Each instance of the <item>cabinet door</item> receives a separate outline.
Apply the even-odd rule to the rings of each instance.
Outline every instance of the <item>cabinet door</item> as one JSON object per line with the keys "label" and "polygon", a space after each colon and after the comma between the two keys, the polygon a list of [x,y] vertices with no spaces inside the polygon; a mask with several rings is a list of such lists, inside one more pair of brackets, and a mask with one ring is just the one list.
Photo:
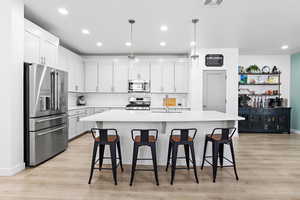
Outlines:
{"label": "cabinet door", "polygon": [[88,92],[96,92],[98,89],[98,62],[96,61],[86,61],[84,62],[85,72],[85,91]]}
{"label": "cabinet door", "polygon": [[68,139],[72,139],[76,134],[77,129],[76,127],[77,121],[77,117],[70,117],[68,121],[69,125],[68,123],[69,126],[68,131]]}
{"label": "cabinet door", "polygon": [[84,68],[82,60],[80,56],[76,55],[75,57],[76,63],[76,80],[77,90],[81,92],[83,92],[85,88],[84,87]]}
{"label": "cabinet door", "polygon": [[53,67],[57,67],[57,63],[58,47],[56,44],[54,44],[47,40],[44,40],[42,43],[41,53],[44,58],[44,61],[47,66]]}
{"label": "cabinet door", "polygon": [[163,82],[162,84],[163,79],[162,68],[162,62],[152,62],[151,65],[151,92],[163,92]]}
{"label": "cabinet door", "polygon": [[40,50],[40,37],[30,32],[25,30],[24,35],[24,61],[30,63],[41,63]]}
{"label": "cabinet door", "polygon": [[99,64],[98,72],[99,82],[99,92],[112,92],[113,88],[113,62],[111,61],[100,61]]}
{"label": "cabinet door", "polygon": [[174,92],[174,63],[170,62],[166,62],[162,64],[162,75],[163,77],[162,82],[163,88],[163,92]]}
{"label": "cabinet door", "polygon": [[69,74],[69,91],[78,91],[78,82],[77,78],[78,74],[78,66],[76,62],[76,59],[74,55],[71,51],[67,51],[68,70]]}
{"label": "cabinet door", "polygon": [[174,89],[176,93],[177,92],[183,93],[188,92],[188,86],[189,68],[189,64],[185,62],[178,62],[176,63],[175,64],[175,81],[174,79],[175,87]]}
{"label": "cabinet door", "polygon": [[59,45],[58,56],[58,63],[57,68],[62,69],[60,70],[68,71],[68,57],[67,50],[64,48],[60,46]]}
{"label": "cabinet door", "polygon": [[135,62],[130,64],[129,71],[129,79],[132,80],[150,80],[150,63],[146,61],[138,61],[140,62]]}
{"label": "cabinet door", "polygon": [[128,92],[128,62],[126,61],[117,61],[119,62],[114,62],[113,75],[114,75],[113,80],[113,91],[116,92]]}

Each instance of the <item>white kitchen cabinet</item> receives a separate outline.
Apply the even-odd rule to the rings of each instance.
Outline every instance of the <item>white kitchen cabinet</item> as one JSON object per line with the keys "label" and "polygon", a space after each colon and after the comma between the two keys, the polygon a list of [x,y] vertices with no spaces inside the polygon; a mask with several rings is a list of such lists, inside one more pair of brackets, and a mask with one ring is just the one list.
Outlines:
{"label": "white kitchen cabinet", "polygon": [[140,61],[136,62],[133,62],[133,63],[129,65],[129,80],[150,80],[150,62],[146,61]]}
{"label": "white kitchen cabinet", "polygon": [[176,62],[175,65],[175,77],[174,75],[175,81],[174,79],[175,86],[174,91],[180,93],[184,93],[188,92],[188,88],[189,72],[189,63],[185,62]]}
{"label": "white kitchen cabinet", "polygon": [[68,122],[69,127],[68,128],[68,139],[71,139],[75,137],[77,133],[77,125],[78,117],[76,116],[71,116],[73,117],[69,117]]}
{"label": "white kitchen cabinet", "polygon": [[85,79],[85,91],[88,92],[97,92],[98,90],[98,62],[96,61],[90,60],[92,61],[87,60],[85,61],[84,61]]}
{"label": "white kitchen cabinet", "polygon": [[128,91],[128,66],[129,62],[125,61],[117,61],[119,62],[114,62],[113,67],[113,86],[114,92],[125,93],[129,92]]}
{"label": "white kitchen cabinet", "polygon": [[61,46],[59,48],[59,54],[58,58],[59,67],[57,68],[64,70],[68,72],[68,81],[69,81],[68,85],[69,89],[67,90],[74,92],[83,92],[85,88],[84,75],[85,73],[82,58],[78,55],[67,49]]}
{"label": "white kitchen cabinet", "polygon": [[24,22],[24,61],[27,62],[42,64],[53,67],[57,67],[58,48],[59,44],[59,39],[53,35],[31,22],[25,19]]}
{"label": "white kitchen cabinet", "polygon": [[160,62],[151,62],[151,92],[163,92],[163,80],[162,67],[162,63]]}
{"label": "white kitchen cabinet", "polygon": [[25,30],[24,35],[24,58],[25,62],[32,63],[41,63],[40,50],[40,41],[41,39],[39,35],[36,35],[29,31]]}
{"label": "white kitchen cabinet", "polygon": [[161,69],[162,71],[162,92],[166,92],[169,93],[174,92],[175,84],[174,75],[174,63],[172,62],[166,62],[162,63]]}
{"label": "white kitchen cabinet", "polygon": [[101,60],[99,63],[98,68],[98,72],[99,92],[107,92],[109,93],[114,91],[113,84],[113,62],[110,60]]}

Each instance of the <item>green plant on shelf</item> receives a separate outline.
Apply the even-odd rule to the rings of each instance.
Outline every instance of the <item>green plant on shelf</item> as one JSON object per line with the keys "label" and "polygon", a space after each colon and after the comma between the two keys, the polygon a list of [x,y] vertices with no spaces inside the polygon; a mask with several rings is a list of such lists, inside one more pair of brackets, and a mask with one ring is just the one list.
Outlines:
{"label": "green plant on shelf", "polygon": [[257,65],[253,64],[255,65],[250,65],[246,70],[247,73],[259,73],[262,71],[260,69]]}

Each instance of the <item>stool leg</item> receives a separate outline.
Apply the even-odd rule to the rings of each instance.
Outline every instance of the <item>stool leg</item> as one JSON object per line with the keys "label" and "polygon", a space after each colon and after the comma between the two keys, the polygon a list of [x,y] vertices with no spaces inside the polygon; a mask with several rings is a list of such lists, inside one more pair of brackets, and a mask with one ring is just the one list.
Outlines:
{"label": "stool leg", "polygon": [[219,144],[219,156],[220,164],[221,168],[223,168],[224,156],[224,144]]}
{"label": "stool leg", "polygon": [[112,166],[113,178],[116,186],[117,184],[117,171],[116,156],[116,143],[112,143],[114,144],[110,144],[111,160]]}
{"label": "stool leg", "polygon": [[88,183],[89,185],[91,182],[94,170],[95,161],[97,152],[98,144],[99,143],[94,142],[93,152],[91,166],[90,175]]}
{"label": "stool leg", "polygon": [[171,185],[173,185],[174,178],[175,176],[176,166],[177,156],[178,148],[178,144],[174,143],[173,145],[172,143],[172,166],[171,181]]}
{"label": "stool leg", "polygon": [[199,184],[197,173],[196,164],[195,154],[194,147],[194,143],[193,142],[189,144],[191,151],[192,160],[193,162],[193,166],[195,178],[197,183]]}
{"label": "stool leg", "polygon": [[103,144],[98,145],[100,146],[99,149],[99,172],[101,170],[103,163],[103,159],[104,155],[105,145]]}
{"label": "stool leg", "polygon": [[134,144],[133,155],[132,165],[131,178],[130,182],[130,186],[132,186],[133,181],[135,173],[136,166],[138,154],[138,146],[135,142]]}
{"label": "stool leg", "polygon": [[169,141],[168,154],[167,160],[166,171],[168,171],[168,169],[170,161],[171,154],[172,148],[172,144],[170,140]]}
{"label": "stool leg", "polygon": [[155,143],[151,143],[151,149],[153,164],[155,176],[157,186],[158,185],[159,185],[158,175],[157,166],[156,151],[156,145]]}
{"label": "stool leg", "polygon": [[239,179],[237,172],[235,158],[233,144],[234,143],[230,142],[230,146],[232,158],[234,169],[235,174],[236,178],[236,180],[240,180]]}
{"label": "stool leg", "polygon": [[190,165],[189,150],[189,146],[187,143],[185,146],[184,144],[184,149],[185,153],[186,163],[188,170],[190,169]]}
{"label": "stool leg", "polygon": [[202,161],[201,170],[203,170],[204,162],[205,164],[206,152],[207,147],[208,139],[206,135],[205,140],[204,148]]}
{"label": "stool leg", "polygon": [[124,171],[122,163],[121,147],[120,142],[120,141],[117,142],[118,153],[119,159],[121,169],[122,173]]}
{"label": "stool leg", "polygon": [[213,181],[214,183],[217,175],[218,159],[218,152],[219,144],[215,143],[217,142],[211,142],[213,143],[212,147],[213,145]]}

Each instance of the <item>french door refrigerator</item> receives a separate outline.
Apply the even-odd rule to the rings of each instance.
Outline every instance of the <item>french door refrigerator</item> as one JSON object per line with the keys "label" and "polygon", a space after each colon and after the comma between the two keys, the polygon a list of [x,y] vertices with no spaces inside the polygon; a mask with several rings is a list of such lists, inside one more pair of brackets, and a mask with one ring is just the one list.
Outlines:
{"label": "french door refrigerator", "polygon": [[43,65],[31,63],[24,63],[24,159],[27,167],[33,167],[64,151],[67,147],[68,137],[67,113],[68,87],[68,73],[63,71],[59,70]]}

